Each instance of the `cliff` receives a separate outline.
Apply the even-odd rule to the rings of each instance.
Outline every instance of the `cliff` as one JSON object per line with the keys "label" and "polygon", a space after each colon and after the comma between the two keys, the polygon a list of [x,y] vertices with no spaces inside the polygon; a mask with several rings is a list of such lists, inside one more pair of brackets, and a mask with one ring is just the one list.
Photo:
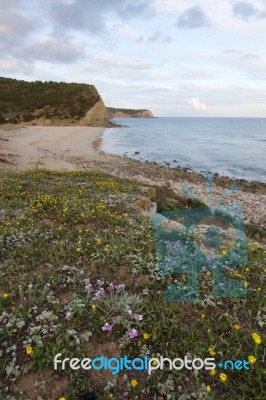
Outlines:
{"label": "cliff", "polygon": [[149,110],[145,109],[138,109],[140,110],[134,109],[129,109],[115,108],[107,107],[108,115],[109,118],[154,118],[154,117],[153,113]]}
{"label": "cliff", "polygon": [[58,82],[40,82],[42,81],[29,82],[7,78],[0,77],[0,124],[4,124],[8,123],[15,124],[21,123],[31,125],[62,125],[66,124],[100,126],[108,125],[108,114],[103,101],[97,90],[93,85],[85,84]]}

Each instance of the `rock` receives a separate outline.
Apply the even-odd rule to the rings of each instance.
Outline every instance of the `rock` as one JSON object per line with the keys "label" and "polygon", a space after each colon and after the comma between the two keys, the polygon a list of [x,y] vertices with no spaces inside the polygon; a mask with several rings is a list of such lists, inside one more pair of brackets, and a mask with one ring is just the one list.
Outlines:
{"label": "rock", "polygon": [[136,202],[136,206],[138,210],[142,212],[146,215],[152,215],[156,213],[157,211],[157,204],[156,202],[152,202],[149,197],[140,196],[138,200]]}
{"label": "rock", "polygon": [[86,124],[93,125],[105,124],[107,120],[107,110],[102,99],[100,97],[100,100],[86,113],[85,117],[80,120],[81,125],[82,124]]}
{"label": "rock", "polygon": [[155,198],[156,194],[156,189],[152,187],[139,186],[141,187],[137,187],[139,188],[137,189],[139,193],[143,196],[147,197],[151,199]]}
{"label": "rock", "polygon": [[140,154],[140,152],[139,151],[135,151],[135,154]]}
{"label": "rock", "polygon": [[174,221],[175,220],[164,219],[161,224],[163,229],[168,231],[184,229],[184,225],[180,222]]}

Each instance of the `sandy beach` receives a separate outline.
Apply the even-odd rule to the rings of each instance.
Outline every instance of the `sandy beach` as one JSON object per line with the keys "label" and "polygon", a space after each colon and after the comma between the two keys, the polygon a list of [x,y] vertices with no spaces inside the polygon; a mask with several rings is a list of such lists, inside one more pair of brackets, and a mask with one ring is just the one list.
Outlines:
{"label": "sandy beach", "polygon": [[77,169],[77,165],[66,160],[67,155],[78,158],[97,154],[98,141],[105,128],[101,128],[82,126],[28,126],[26,127],[21,127],[0,129],[0,156],[2,163],[10,168],[21,169],[25,169],[38,166],[39,167],[54,169],[73,170]]}
{"label": "sandy beach", "polygon": [[[203,176],[190,170],[179,168],[172,168],[154,163],[137,161],[129,158],[106,154],[99,151],[101,136],[106,128],[83,126],[39,126],[11,127],[0,128],[0,170],[16,170],[35,168],[42,168],[66,170],[100,170],[122,178],[134,179],[149,185],[167,186],[181,194],[183,187],[188,187],[206,203],[206,193],[205,180]],[[237,180],[238,189],[224,200],[222,204],[240,203],[244,213],[244,219],[247,224],[251,224],[266,230],[266,214],[265,210],[266,198],[266,184],[255,182],[251,183],[243,180]],[[216,173],[213,188],[213,203],[217,200],[230,186],[235,181],[229,178],[220,176]]]}

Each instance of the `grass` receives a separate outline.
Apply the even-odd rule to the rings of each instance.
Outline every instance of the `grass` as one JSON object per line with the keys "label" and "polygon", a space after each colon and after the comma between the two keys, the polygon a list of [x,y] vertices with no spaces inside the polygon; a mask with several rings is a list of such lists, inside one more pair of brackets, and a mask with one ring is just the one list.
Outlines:
{"label": "grass", "polygon": [[[99,172],[62,172],[37,170],[32,172],[9,173],[2,177],[0,183],[1,206],[0,217],[0,376],[0,398],[20,400],[33,399],[78,399],[81,394],[95,390],[101,399],[214,399],[264,399],[266,390],[265,368],[263,361],[265,354],[265,328],[266,322],[265,281],[266,275],[265,252],[255,241],[249,242],[249,263],[243,268],[236,268],[230,273],[246,282],[248,292],[245,298],[214,298],[212,291],[212,271],[201,271],[200,276],[200,300],[195,303],[178,303],[164,302],[163,290],[176,281],[176,276],[159,274],[154,241],[154,233],[150,219],[136,211],[135,204],[139,182],[118,179]],[[249,371],[237,370],[192,371],[184,369],[179,371],[157,370],[149,376],[146,372],[125,371],[113,376],[110,371],[53,370],[53,358],[59,352],[64,357],[118,357],[126,355],[130,358],[145,356],[174,358],[189,355],[205,358],[215,355],[217,365],[223,359],[246,359],[252,355],[256,360]],[[157,188],[157,199],[161,211],[198,206],[193,201],[175,197],[169,190]]]}

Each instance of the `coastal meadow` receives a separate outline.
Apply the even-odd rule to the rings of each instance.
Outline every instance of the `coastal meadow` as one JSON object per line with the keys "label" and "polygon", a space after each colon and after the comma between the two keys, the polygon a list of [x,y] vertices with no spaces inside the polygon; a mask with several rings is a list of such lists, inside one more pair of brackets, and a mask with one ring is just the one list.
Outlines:
{"label": "coastal meadow", "polygon": [[[182,400],[249,399],[264,400],[266,391],[265,350],[266,305],[265,296],[266,266],[266,249],[251,237],[247,239],[249,260],[246,266],[230,268],[227,272],[228,277],[243,280],[248,295],[242,298],[215,298],[213,292],[213,278],[211,270],[199,272],[199,300],[195,302],[165,302],[164,289],[186,278],[171,274],[161,274],[158,266],[153,226],[150,217],[140,212],[136,206],[140,182],[122,179],[96,171],[61,172],[63,171],[36,170],[2,174],[0,181],[0,379],[0,400],[78,400],[85,393],[96,392],[99,399]],[[63,358],[123,357],[134,358],[139,357],[200,358],[215,357],[216,364],[223,360],[248,360],[251,370],[214,369],[210,371],[185,369],[172,371],[156,369],[150,375],[145,371],[125,370],[114,376],[111,371],[60,370],[54,370],[53,359],[59,352]],[[200,207],[193,199],[179,198],[167,188],[156,187],[155,199],[161,212]],[[184,235],[180,240],[189,242],[191,238]]]}

